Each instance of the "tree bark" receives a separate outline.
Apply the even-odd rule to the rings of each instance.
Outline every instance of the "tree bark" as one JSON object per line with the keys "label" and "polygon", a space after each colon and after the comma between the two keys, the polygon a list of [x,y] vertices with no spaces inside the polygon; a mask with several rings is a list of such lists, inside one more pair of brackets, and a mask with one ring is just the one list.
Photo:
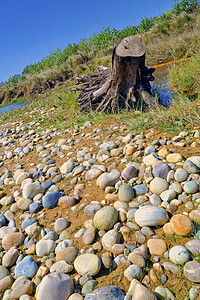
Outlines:
{"label": "tree bark", "polygon": [[145,67],[145,56],[146,50],[144,44],[135,36],[130,36],[123,39],[113,51],[112,62],[112,68],[104,84],[99,88],[91,93],[86,97],[82,98],[82,100],[86,100],[86,104],[82,101],[83,106],[88,107],[88,101],[90,101],[90,108],[94,109],[97,111],[108,111],[113,113],[117,112],[121,109],[128,109],[136,107],[136,106],[140,100],[147,105],[153,105],[154,103],[153,97],[151,97],[151,89],[149,81],[154,80],[152,73],[155,69]]}

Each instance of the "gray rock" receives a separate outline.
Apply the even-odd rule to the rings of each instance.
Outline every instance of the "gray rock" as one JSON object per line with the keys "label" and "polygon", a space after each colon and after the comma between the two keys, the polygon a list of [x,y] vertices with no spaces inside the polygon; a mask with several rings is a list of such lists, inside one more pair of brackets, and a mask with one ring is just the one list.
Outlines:
{"label": "gray rock", "polygon": [[176,299],[176,298],[171,291],[167,288],[161,286],[157,286],[159,287],[156,287],[155,292],[155,296],[156,294],[157,299],[161,300],[164,299],[169,299],[171,300]]}
{"label": "gray rock", "polygon": [[135,264],[133,264],[129,266],[124,272],[124,276],[130,281],[132,281],[134,279],[140,279],[142,275],[142,268]]}
{"label": "gray rock", "polygon": [[104,173],[99,176],[97,180],[97,182],[98,186],[102,189],[104,189],[108,186],[115,186],[115,184],[119,181],[120,177],[120,172],[117,170],[115,169],[113,170],[109,173]]}
{"label": "gray rock", "polygon": [[200,251],[200,240],[196,239],[192,239],[194,240],[191,240],[187,242],[186,241],[185,248],[186,248],[194,255],[199,255]]}
{"label": "gray rock", "polygon": [[187,179],[189,175],[187,171],[181,168],[177,169],[174,176],[176,181],[178,182],[182,182],[186,180],[187,180]]}
{"label": "gray rock", "polygon": [[72,293],[73,293],[74,287],[73,282],[70,276],[66,274],[54,272],[54,273],[44,276],[39,287],[37,295],[37,300],[45,300],[43,299],[53,300],[57,299],[62,300],[67,300]]}
{"label": "gray rock", "polygon": [[100,209],[101,209],[102,205],[97,201],[94,201],[92,202],[88,205],[85,207],[84,212],[85,215],[90,218],[93,217],[94,217],[95,213]]}
{"label": "gray rock", "polygon": [[190,258],[190,254],[188,250],[184,247],[180,245],[175,245],[177,246],[173,246],[170,250],[169,253],[169,257],[172,262],[176,264],[181,265],[187,262]]}
{"label": "gray rock", "polygon": [[53,264],[50,269],[50,273],[56,272],[61,273],[66,273],[66,274],[72,271],[73,270],[73,266],[65,261],[64,260],[60,260],[62,261],[59,261]]}
{"label": "gray rock", "polygon": [[171,273],[176,274],[177,274],[177,275],[181,273],[180,268],[176,265],[174,263],[168,262],[164,262],[163,265],[164,269],[171,272]]}
{"label": "gray rock", "polygon": [[94,243],[96,230],[94,227],[89,227],[84,233],[82,237],[83,243],[87,245],[89,245],[93,243]]}
{"label": "gray rock", "polygon": [[192,194],[197,192],[199,186],[198,185],[195,181],[191,181],[187,182],[184,186],[184,191],[188,194]]}
{"label": "gray rock", "polygon": [[74,261],[78,254],[79,250],[75,247],[66,247],[66,248],[59,250],[56,254],[56,259],[57,261],[64,260],[69,263],[72,263]]}
{"label": "gray rock", "polygon": [[33,199],[36,195],[40,194],[44,194],[44,190],[42,186],[37,184],[32,183],[28,183],[24,185],[22,193],[23,193],[23,198]]}
{"label": "gray rock", "polygon": [[12,287],[11,298],[18,299],[23,295],[28,294],[26,295],[31,295],[31,294],[33,290],[33,285],[31,281],[25,276],[21,276],[15,281]]}
{"label": "gray rock", "polygon": [[184,273],[187,279],[193,282],[195,282],[199,283],[200,281],[200,263],[199,263],[195,261],[188,261],[184,266]]}
{"label": "gray rock", "polygon": [[69,221],[68,223],[67,219],[63,218],[59,218],[55,221],[54,226],[55,233],[56,232],[58,233],[61,232],[67,228],[69,227]]}
{"label": "gray rock", "polygon": [[119,191],[118,196],[120,201],[129,202],[134,198],[134,192],[131,186],[127,184],[124,184],[119,187]]}
{"label": "gray rock", "polygon": [[40,241],[36,243],[36,254],[37,256],[42,257],[46,255],[49,255],[52,250],[54,249],[55,245],[55,241],[51,240],[40,240]]}
{"label": "gray rock", "polygon": [[65,174],[71,172],[75,166],[75,160],[72,158],[71,158],[61,166],[60,169],[61,174]]}
{"label": "gray rock", "polygon": [[95,280],[90,280],[86,282],[83,287],[81,293],[84,295],[86,295],[90,293],[94,290],[95,286],[99,283]]}
{"label": "gray rock", "polygon": [[18,249],[15,247],[11,247],[5,254],[2,259],[2,266],[7,267],[8,267],[12,266],[15,262],[20,253]]}
{"label": "gray rock", "polygon": [[102,238],[102,242],[103,248],[107,251],[112,251],[112,248],[114,244],[120,243],[120,236],[118,232],[114,229],[113,230],[109,230]]}
{"label": "gray rock", "polygon": [[152,172],[154,177],[166,178],[167,175],[170,170],[169,164],[168,166],[166,163],[162,163],[155,165],[153,168]]}
{"label": "gray rock", "polygon": [[128,166],[122,171],[121,175],[124,180],[128,181],[132,178],[137,176],[138,170],[133,166]]}
{"label": "gray rock", "polygon": [[198,286],[194,286],[190,289],[189,294],[189,299],[192,300],[197,300],[199,296],[200,292],[200,287]]}
{"label": "gray rock", "polygon": [[7,268],[2,266],[0,266],[0,280],[9,275],[9,272]]}
{"label": "gray rock", "polygon": [[114,286],[106,286],[96,289],[92,292],[86,295],[85,300],[123,300],[124,298],[124,296],[122,292],[118,287]]}

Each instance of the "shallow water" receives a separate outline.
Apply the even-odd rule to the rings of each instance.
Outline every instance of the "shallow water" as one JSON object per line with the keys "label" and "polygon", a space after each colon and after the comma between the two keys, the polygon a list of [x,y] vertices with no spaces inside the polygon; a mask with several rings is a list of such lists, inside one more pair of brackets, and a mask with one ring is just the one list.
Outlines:
{"label": "shallow water", "polygon": [[9,112],[10,110],[20,108],[18,107],[28,106],[28,103],[14,103],[14,104],[6,106],[0,108],[0,114],[4,113],[5,112]]}
{"label": "shallow water", "polygon": [[158,85],[151,83],[151,86],[152,88],[155,92],[158,98],[158,102],[162,105],[166,107],[170,106],[170,104],[172,104],[174,96],[174,94],[172,90],[168,88],[166,81],[163,81],[163,83]]}

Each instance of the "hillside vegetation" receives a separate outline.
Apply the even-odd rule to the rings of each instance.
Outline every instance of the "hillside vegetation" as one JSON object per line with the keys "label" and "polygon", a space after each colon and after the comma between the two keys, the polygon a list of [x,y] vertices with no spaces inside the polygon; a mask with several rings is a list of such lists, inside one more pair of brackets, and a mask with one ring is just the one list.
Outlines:
{"label": "hillside vegetation", "polygon": [[42,93],[47,92],[56,86],[62,85],[66,85],[66,81],[77,75],[84,75],[93,72],[98,65],[104,65],[110,67],[113,47],[123,38],[130,35],[138,35],[143,41],[147,50],[147,65],[154,65],[179,59],[195,56],[198,63],[200,40],[199,12],[198,1],[194,0],[181,0],[175,4],[169,12],[156,17],[146,18],[142,19],[138,26],[128,26],[120,30],[112,29],[108,27],[102,29],[99,33],[95,33],[87,39],[82,39],[79,43],[75,43],[67,45],[64,50],[58,49],[50,53],[47,57],[36,63],[25,67],[21,74],[14,75],[6,82],[0,84],[0,102],[4,105],[25,98],[31,97],[32,99]]}

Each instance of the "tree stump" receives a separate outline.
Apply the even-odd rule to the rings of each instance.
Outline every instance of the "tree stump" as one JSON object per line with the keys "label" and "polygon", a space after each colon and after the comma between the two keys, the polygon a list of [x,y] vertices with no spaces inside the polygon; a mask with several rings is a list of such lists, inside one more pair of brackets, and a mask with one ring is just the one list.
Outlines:
{"label": "tree stump", "polygon": [[114,48],[112,58],[112,68],[103,85],[96,90],[92,88],[93,92],[83,97],[80,97],[80,104],[84,107],[89,107],[98,111],[108,111],[113,113],[117,112],[121,109],[125,109],[134,108],[139,101],[142,101],[148,105],[153,105],[154,101],[151,92],[150,82],[155,78],[152,75],[154,68],[147,68],[145,65],[145,56],[146,50],[144,45],[138,37],[134,36],[130,36],[123,39],[118,46]]}

